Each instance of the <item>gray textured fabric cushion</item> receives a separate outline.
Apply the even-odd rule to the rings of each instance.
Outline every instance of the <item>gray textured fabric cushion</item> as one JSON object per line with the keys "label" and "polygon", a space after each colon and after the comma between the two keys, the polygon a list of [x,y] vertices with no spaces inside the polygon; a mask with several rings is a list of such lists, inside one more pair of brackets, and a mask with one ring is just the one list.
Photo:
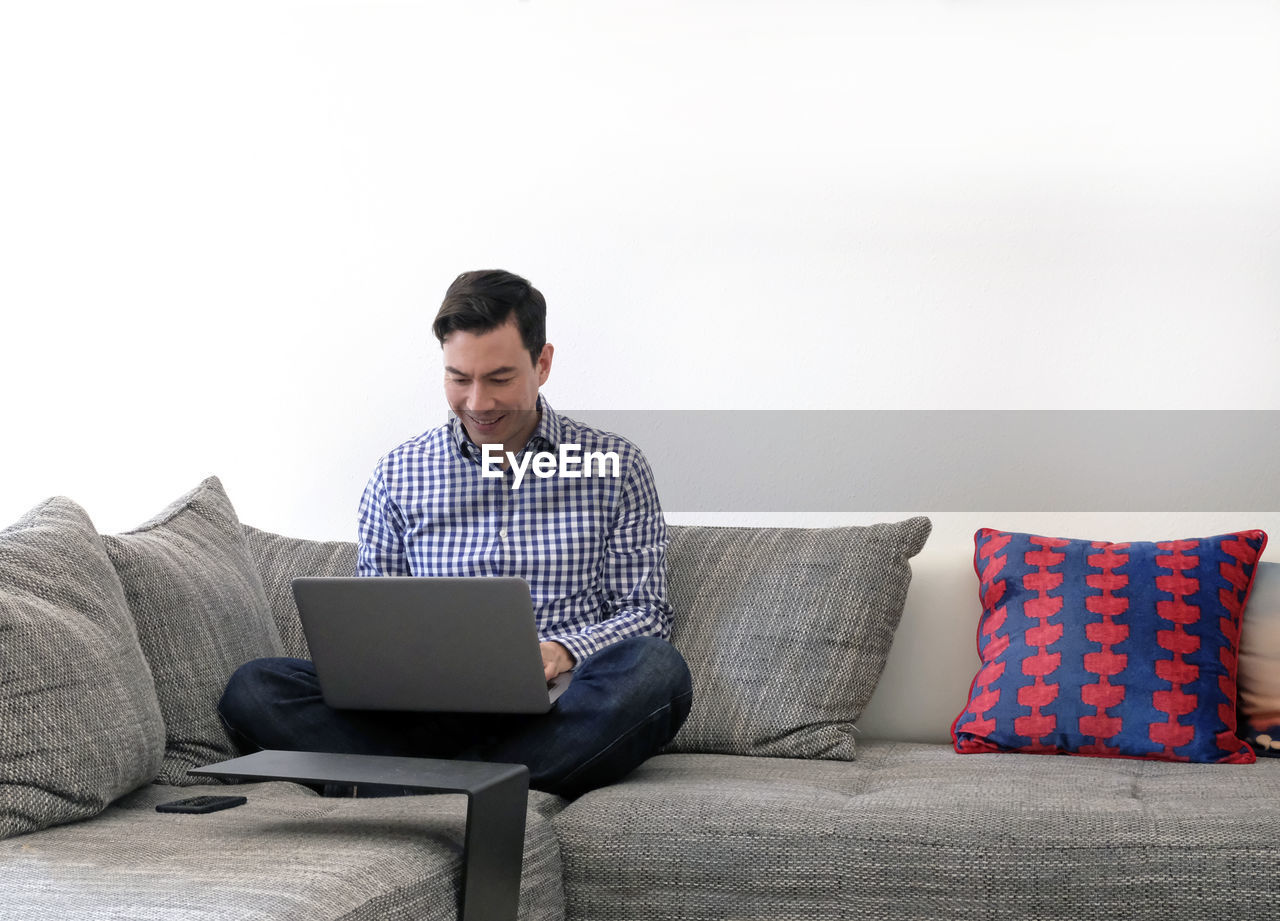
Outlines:
{"label": "gray textured fabric cushion", "polygon": [[119,580],[91,521],[80,507],[66,498],[53,498],[0,533],[0,838],[93,816],[115,799],[152,779],[163,757],[164,729],[150,673],[142,653]]}
{"label": "gray textured fabric cushion", "polygon": [[918,517],[897,523],[818,529],[765,528],[671,527],[667,561],[669,596],[675,612],[672,641],[688,662],[693,679],[693,708],[684,726],[666,751],[703,752],[849,760],[856,754],[852,730],[882,673],[903,608],[911,575],[909,560],[921,550],[932,528],[928,518]]}
{"label": "gray textured fabric cushion", "polygon": [[281,637],[286,655],[301,658],[311,658],[299,618],[291,587],[292,579],[299,577],[355,576],[357,548],[355,542],[333,541],[318,541],[284,536],[245,525],[244,530],[249,550],[259,569],[273,616]]}
{"label": "gray textured fabric cushion", "polygon": [[711,755],[662,755],[649,760],[624,781],[580,797],[554,819],[564,863],[567,916],[574,921],[672,921],[713,917],[764,921],[853,918],[933,921],[992,919],[1155,921],[1253,916],[1272,902],[1280,852],[1275,829],[1280,823],[1280,760],[1262,759],[1255,765],[1206,765],[1013,754],[957,755],[950,746],[863,741],[855,763]]}
{"label": "gray textured fabric cushion", "polygon": [[165,758],[157,782],[173,784],[209,783],[204,779],[185,776],[188,769],[237,755],[215,709],[230,676],[240,665],[255,658],[282,655],[282,648],[255,563],[249,557],[240,523],[218,479],[212,476],[144,525],[127,533],[102,538],[124,586],[143,650],[152,669],[167,736]]}
{"label": "gray textured fabric cushion", "polygon": [[[190,794],[165,785],[145,788],[90,822],[64,829],[52,829],[0,845],[0,916],[9,921],[85,921],[105,919],[201,919],[224,921],[457,921],[466,798],[456,795],[371,799],[323,799],[289,783],[231,785],[217,792],[247,795],[244,806],[206,815],[156,814],[154,804]],[[542,794],[533,794],[527,815],[519,917],[528,921],[559,921],[564,916],[559,851],[549,822],[539,812]]]}

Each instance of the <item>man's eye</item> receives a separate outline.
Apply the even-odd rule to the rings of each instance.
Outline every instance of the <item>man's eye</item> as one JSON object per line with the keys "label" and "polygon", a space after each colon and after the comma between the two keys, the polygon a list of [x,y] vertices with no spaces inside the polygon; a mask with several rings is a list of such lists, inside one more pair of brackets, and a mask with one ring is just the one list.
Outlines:
{"label": "man's eye", "polygon": [[491,379],[491,382],[495,384],[505,384],[510,382],[511,378],[501,378],[499,379]]}

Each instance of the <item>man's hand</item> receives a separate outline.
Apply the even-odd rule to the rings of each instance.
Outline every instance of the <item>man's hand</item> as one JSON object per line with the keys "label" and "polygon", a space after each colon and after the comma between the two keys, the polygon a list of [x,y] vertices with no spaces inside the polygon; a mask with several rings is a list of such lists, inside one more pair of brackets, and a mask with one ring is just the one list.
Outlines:
{"label": "man's hand", "polygon": [[573,668],[574,660],[572,656],[564,646],[556,642],[541,642],[540,647],[545,677],[548,682],[552,681],[560,674]]}

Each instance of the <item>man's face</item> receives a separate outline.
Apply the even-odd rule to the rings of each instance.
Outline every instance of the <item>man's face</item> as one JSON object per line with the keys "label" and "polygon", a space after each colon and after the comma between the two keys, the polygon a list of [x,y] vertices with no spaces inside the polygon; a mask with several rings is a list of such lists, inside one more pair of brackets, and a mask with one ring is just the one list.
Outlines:
{"label": "man's face", "polygon": [[537,426],[537,398],[539,389],[549,375],[553,352],[551,344],[545,345],[536,364],[532,360],[513,321],[483,334],[457,330],[448,334],[443,343],[446,398],[452,410],[461,420],[472,441],[478,445],[499,444],[507,451],[520,452]]}

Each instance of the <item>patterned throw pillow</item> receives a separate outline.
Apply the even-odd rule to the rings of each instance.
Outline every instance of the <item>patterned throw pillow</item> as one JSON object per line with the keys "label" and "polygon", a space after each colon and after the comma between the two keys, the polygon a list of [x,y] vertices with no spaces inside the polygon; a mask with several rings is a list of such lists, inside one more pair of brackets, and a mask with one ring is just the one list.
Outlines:
{"label": "patterned throw pillow", "polygon": [[11,526],[0,532],[0,839],[94,816],[117,798],[151,781],[163,758],[164,728],[155,692],[120,583],[93,524],[80,506],[65,498],[52,498]]}
{"label": "patterned throw pillow", "polygon": [[691,714],[667,750],[853,761],[855,750],[853,729],[881,676],[905,602],[911,575],[909,560],[920,552],[932,528],[928,518],[919,517],[896,523],[816,529],[728,527],[671,527],[667,561],[669,597],[674,609],[672,643],[685,657],[692,675],[694,692]]}
{"label": "patterned throw pillow", "polygon": [[983,529],[975,534],[975,563],[983,609],[977,638],[982,664],[972,684],[968,703],[952,725],[955,750],[961,753],[1011,751],[1207,762],[1252,763],[1255,754],[1236,732],[1237,667],[1242,616],[1267,534],[1254,530],[1200,539],[1121,543],[1053,538]]}
{"label": "patterned throw pillow", "polygon": [[1242,632],[1239,677],[1241,733],[1259,756],[1280,757],[1280,563],[1261,561],[1258,565]]}
{"label": "patterned throw pillow", "polygon": [[127,533],[103,538],[123,585],[143,649],[152,671],[167,733],[165,757],[157,782],[178,786],[212,782],[207,779],[187,776],[187,769],[236,756],[237,752],[218,716],[216,706],[232,673],[242,664],[256,658],[282,655],[282,646],[255,563],[249,556],[241,526],[219,479],[211,477],[148,522]]}

